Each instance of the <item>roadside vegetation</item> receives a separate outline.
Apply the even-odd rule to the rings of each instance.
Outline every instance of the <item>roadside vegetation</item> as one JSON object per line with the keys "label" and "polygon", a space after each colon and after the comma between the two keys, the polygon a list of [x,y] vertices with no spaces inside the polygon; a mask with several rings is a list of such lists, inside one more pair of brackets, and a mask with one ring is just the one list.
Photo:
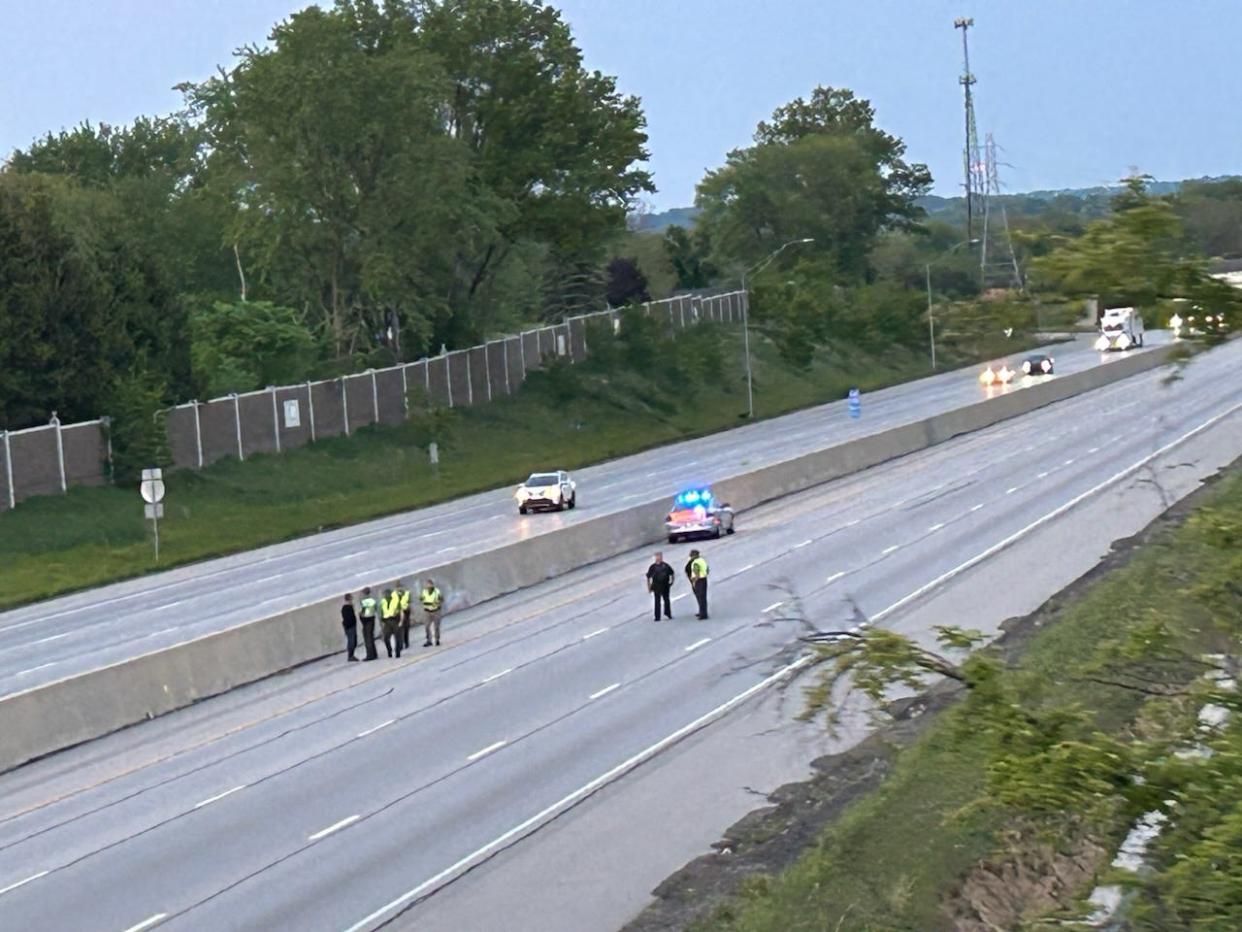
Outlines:
{"label": "roadside vegetation", "polygon": [[[880,701],[892,686],[946,676],[957,683],[961,697],[900,754],[884,783],[848,808],[787,871],[749,880],[741,893],[696,928],[740,932],[803,930],[982,930],[999,928],[1039,932],[1082,927],[1095,908],[1084,902],[1095,883],[1119,883],[1123,896],[1118,929],[1242,929],[1242,807],[1238,792],[1242,754],[1242,702],[1235,687],[1242,632],[1242,472],[1235,465],[1182,522],[1157,528],[1125,561],[1061,603],[1046,608],[997,648],[968,651],[978,636],[957,628],[941,629],[939,650],[879,629],[819,645],[819,679],[809,694],[808,714],[830,716],[845,680]],[[1109,868],[1120,842],[1139,818],[1157,812],[1168,824],[1149,848],[1146,869],[1136,874]],[[1219,727],[1203,730],[1198,715],[1208,703],[1230,713]]]}

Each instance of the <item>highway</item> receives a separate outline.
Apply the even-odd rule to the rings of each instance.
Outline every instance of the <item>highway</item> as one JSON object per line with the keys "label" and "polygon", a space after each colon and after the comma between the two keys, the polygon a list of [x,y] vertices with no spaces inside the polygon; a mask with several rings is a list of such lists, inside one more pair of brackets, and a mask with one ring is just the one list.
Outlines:
{"label": "highway", "polygon": [[[543,824],[572,825],[583,799],[647,839],[660,837],[652,813],[629,807],[625,790],[649,762],[698,752],[685,733],[723,728],[799,660],[798,636],[810,626],[837,626],[859,616],[901,627],[949,581],[967,582],[1014,546],[1025,546],[1030,578],[1072,559],[1072,548],[1038,549],[1053,533],[1086,540],[1107,526],[1100,513],[1140,524],[1165,507],[1151,481],[1184,493],[1215,468],[1242,453],[1242,345],[1233,343],[1194,361],[1178,384],[1162,388],[1163,371],[1148,373],[739,515],[736,537],[702,546],[712,564],[710,621],[694,621],[684,579],[677,584],[674,621],[654,624],[642,585],[648,551],[618,557],[448,617],[443,648],[370,665],[327,660],[0,776],[0,925],[11,928],[357,930],[397,917],[393,928],[613,929],[644,902],[650,879],[678,866],[683,852],[650,847],[641,863],[612,865],[610,908],[581,912],[594,894],[560,874],[544,883],[517,883],[542,861]],[[701,469],[742,456],[780,455],[849,430],[839,411],[819,409],[759,427],[763,442],[741,432],[697,442]],[[584,497],[607,486],[613,493],[683,479],[661,451],[583,472]],[[902,419],[935,404],[959,404],[980,392],[970,375],[956,374],[869,405],[867,416]],[[162,583],[161,599],[273,569],[273,564]],[[734,816],[708,807],[698,828],[710,838]],[[464,873],[497,854],[525,870]],[[987,593],[973,593],[974,625],[991,614]],[[664,548],[679,571],[689,546]],[[525,897],[539,920],[508,911]],[[569,852],[558,863],[586,863],[588,851]],[[737,778],[754,762],[735,758]],[[363,546],[343,535],[337,549]]]}
{"label": "highway", "polygon": [[[971,371],[950,372],[865,395],[861,420],[851,420],[842,401],[726,432],[653,450],[577,471],[581,505],[572,512],[519,517],[508,490],[495,490],[451,502],[212,561],[208,561],[0,613],[0,698],[249,621],[370,585],[384,585],[413,566],[429,566],[557,529],[658,496],[671,497],[689,482],[708,482],[727,474],[787,459],[987,398]],[[1089,336],[1051,348],[1060,375],[1119,360],[1123,354],[1101,355],[1091,350]],[[1153,347],[1168,337],[1155,332],[1147,334]],[[1017,391],[1030,382],[1019,380],[1008,390]],[[1016,368],[1023,354],[1014,354],[1009,361]]]}

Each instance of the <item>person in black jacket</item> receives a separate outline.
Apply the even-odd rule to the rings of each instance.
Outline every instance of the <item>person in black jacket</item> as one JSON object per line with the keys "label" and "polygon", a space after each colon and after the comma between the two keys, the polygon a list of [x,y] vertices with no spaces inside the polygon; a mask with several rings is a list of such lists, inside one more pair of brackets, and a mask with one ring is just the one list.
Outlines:
{"label": "person in black jacket", "polygon": [[355,662],[359,659],[354,655],[357,647],[357,619],[351,593],[344,594],[344,601],[341,607],[341,619],[346,639],[347,655],[347,661]]}
{"label": "person in black jacket", "polygon": [[666,619],[672,619],[670,597],[670,592],[675,579],[675,572],[671,566],[663,561],[662,553],[658,552],[654,556],[654,560],[646,574],[648,591],[653,594],[654,606],[654,619],[657,623],[661,617],[661,606]]}

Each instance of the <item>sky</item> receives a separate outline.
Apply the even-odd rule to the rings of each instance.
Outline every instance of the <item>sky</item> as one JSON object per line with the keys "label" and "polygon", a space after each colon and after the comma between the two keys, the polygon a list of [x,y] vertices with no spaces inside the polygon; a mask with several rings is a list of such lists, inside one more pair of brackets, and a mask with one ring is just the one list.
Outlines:
{"label": "sky", "polygon": [[[1110,184],[1135,168],[1163,180],[1242,173],[1242,139],[1238,103],[1242,96],[1242,2],[1235,0],[698,0],[558,0],[590,67],[616,76],[622,91],[641,97],[648,121],[650,165],[659,192],[647,198],[655,211],[691,204],[703,172],[721,164],[730,149],[748,144],[756,124],[778,107],[822,84],[848,88],[873,103],[880,127],[906,140],[909,160],[927,163],[935,179],[934,192],[950,197],[961,192],[963,134],[961,32],[952,28],[955,17],[974,17],[970,48],[980,141],[990,131],[1002,150],[1001,185],[1013,192]],[[264,42],[272,24],[307,4],[296,0],[0,0],[0,57],[7,65],[0,87],[0,153],[27,146],[35,137],[88,120],[115,124],[172,111],[181,105],[174,84],[207,78],[243,44]]]}

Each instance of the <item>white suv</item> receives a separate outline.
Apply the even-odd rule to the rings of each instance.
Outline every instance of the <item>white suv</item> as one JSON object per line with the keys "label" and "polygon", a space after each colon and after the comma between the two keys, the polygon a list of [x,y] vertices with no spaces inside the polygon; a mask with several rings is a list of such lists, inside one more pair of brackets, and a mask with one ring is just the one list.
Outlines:
{"label": "white suv", "polygon": [[515,494],[520,515],[539,509],[549,509],[559,511],[569,508],[574,508],[576,504],[576,486],[567,471],[560,470],[555,472],[535,473],[519,486]]}

